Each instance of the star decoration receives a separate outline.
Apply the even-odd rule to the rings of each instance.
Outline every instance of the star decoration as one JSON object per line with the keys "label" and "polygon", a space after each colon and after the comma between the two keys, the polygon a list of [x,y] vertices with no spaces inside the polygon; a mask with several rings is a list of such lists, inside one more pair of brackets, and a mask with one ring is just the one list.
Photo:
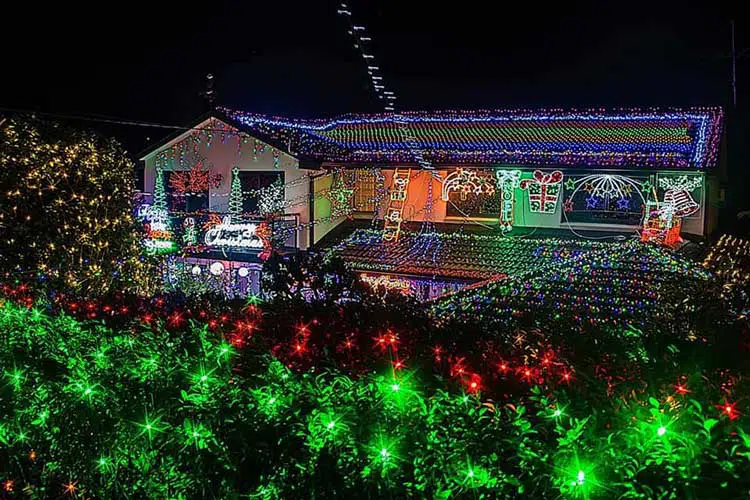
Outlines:
{"label": "star decoration", "polygon": [[331,204],[331,215],[335,217],[351,214],[352,210],[351,201],[354,193],[354,189],[349,189],[341,180],[337,179],[333,186],[328,191],[325,195]]}
{"label": "star decoration", "polygon": [[572,178],[568,178],[565,183],[565,188],[569,190],[574,190],[575,188],[576,182]]}
{"label": "star decoration", "polygon": [[586,192],[591,193],[594,191],[594,188],[591,182],[586,182],[583,187],[583,188]]}
{"label": "star decoration", "polygon": [[565,212],[572,212],[573,210],[573,203],[572,199],[567,199],[569,200],[565,200],[563,204],[563,208]]}
{"label": "star decoration", "polygon": [[593,195],[586,198],[586,209],[595,209],[598,207],[599,203],[599,199]]}
{"label": "star decoration", "polygon": [[619,198],[617,201],[617,210],[628,210],[630,207],[630,200],[627,198]]}
{"label": "star decoration", "polygon": [[653,186],[649,179],[648,179],[642,183],[642,190],[643,192],[647,192],[650,191]]}

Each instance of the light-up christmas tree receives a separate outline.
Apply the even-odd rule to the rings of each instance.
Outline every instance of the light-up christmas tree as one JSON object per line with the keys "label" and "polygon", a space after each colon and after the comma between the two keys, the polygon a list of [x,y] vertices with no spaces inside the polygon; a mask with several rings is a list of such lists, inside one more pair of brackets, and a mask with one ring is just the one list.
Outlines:
{"label": "light-up christmas tree", "polygon": [[157,167],[156,171],[156,175],[154,191],[153,198],[153,205],[158,209],[166,211],[167,209],[167,202],[166,198],[165,187],[163,172],[162,168]]}
{"label": "light-up christmas tree", "polygon": [[232,179],[228,210],[233,220],[238,219],[243,210],[243,197],[239,175],[239,169],[236,167],[232,169]]}

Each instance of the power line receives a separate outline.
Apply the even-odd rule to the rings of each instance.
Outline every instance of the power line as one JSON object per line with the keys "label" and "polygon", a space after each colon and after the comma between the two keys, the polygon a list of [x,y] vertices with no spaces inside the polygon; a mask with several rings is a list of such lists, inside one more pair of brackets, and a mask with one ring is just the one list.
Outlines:
{"label": "power line", "polygon": [[229,135],[249,135],[241,131],[236,132],[229,130],[204,127],[192,127],[159,123],[142,120],[134,120],[108,116],[104,115],[95,116],[77,115],[47,112],[25,109],[5,107],[0,107],[0,112],[21,114],[36,115],[59,119],[83,121],[121,125],[183,131],[199,131],[220,132]]}

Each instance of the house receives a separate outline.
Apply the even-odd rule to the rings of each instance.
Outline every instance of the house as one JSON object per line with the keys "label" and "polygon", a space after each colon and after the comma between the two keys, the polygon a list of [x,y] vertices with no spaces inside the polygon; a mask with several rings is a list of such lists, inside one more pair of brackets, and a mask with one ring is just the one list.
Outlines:
{"label": "house", "polygon": [[[432,296],[484,279],[512,274],[516,268],[508,263],[524,238],[531,264],[541,236],[574,241],[632,235],[674,245],[682,234],[705,238],[717,224],[718,183],[715,176],[724,116],[719,108],[652,110],[525,111],[521,110],[435,112],[345,116],[324,120],[302,120],[259,115],[220,108],[185,132],[168,139],[146,152],[141,215],[151,234],[145,243],[156,251],[177,252],[177,261],[196,276],[211,274],[225,280],[236,294],[257,293],[261,260],[270,250],[288,252],[323,246],[335,248],[367,282]],[[564,244],[570,252],[577,243]]]}

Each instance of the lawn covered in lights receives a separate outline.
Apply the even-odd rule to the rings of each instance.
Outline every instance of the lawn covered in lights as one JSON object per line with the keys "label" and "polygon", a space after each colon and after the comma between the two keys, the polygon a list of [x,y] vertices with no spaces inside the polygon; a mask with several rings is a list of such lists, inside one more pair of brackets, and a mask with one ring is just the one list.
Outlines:
{"label": "lawn covered in lights", "polygon": [[[252,300],[248,305],[176,303],[166,296],[139,303],[125,297],[83,301],[72,298],[30,299],[30,289],[7,287],[0,308],[0,428],[2,487],[5,495],[36,498],[305,498],[494,498],[521,496],[536,498],[672,498],[744,495],[750,483],[750,426],[745,415],[748,390],[743,363],[743,332],[733,308],[724,311],[717,290],[727,290],[703,271],[670,256],[625,248],[628,255],[653,257],[643,269],[663,277],[653,302],[645,303],[638,321],[580,322],[580,307],[563,314],[539,314],[533,327],[515,311],[511,315],[518,324],[477,321],[460,329],[459,315],[429,318],[416,304],[399,297],[361,297],[345,304],[331,299],[332,289],[312,304],[278,288],[274,301]],[[678,287],[689,274],[705,295]],[[292,276],[304,269],[315,275],[312,261],[284,272]],[[594,255],[600,269],[612,268]],[[596,270],[589,261],[572,264]],[[554,300],[579,300],[559,295]]]}

